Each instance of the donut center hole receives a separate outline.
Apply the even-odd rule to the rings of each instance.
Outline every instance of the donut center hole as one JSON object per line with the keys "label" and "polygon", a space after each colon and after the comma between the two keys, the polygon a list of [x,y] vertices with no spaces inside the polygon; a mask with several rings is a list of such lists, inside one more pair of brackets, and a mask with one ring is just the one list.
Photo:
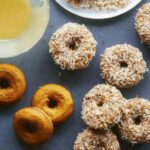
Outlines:
{"label": "donut center hole", "polygon": [[79,38],[75,37],[71,38],[71,40],[66,44],[67,46],[68,47],[72,50],[77,50],[79,48],[81,41]]}
{"label": "donut center hole", "polygon": [[10,87],[9,81],[7,79],[3,78],[4,79],[0,79],[0,88],[5,89]]}
{"label": "donut center hole", "polygon": [[22,127],[23,126],[25,131],[29,133],[35,133],[37,130],[36,124],[32,122],[32,123],[27,121],[23,121],[22,123]]}
{"label": "donut center hole", "polygon": [[123,68],[127,68],[128,66],[127,62],[123,61],[120,62],[120,67]]}
{"label": "donut center hole", "polygon": [[139,125],[141,122],[142,117],[140,116],[138,116],[134,118],[134,123],[137,125]]}
{"label": "donut center hole", "polygon": [[97,106],[100,107],[104,104],[101,100],[100,102],[97,103]]}
{"label": "donut center hole", "polygon": [[54,108],[57,107],[58,104],[56,100],[52,99],[49,99],[48,105],[50,108]]}

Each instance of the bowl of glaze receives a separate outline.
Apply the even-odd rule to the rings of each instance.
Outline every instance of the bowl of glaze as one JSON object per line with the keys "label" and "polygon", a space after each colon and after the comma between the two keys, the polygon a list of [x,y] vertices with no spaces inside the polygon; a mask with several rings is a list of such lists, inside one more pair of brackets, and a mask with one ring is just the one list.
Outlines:
{"label": "bowl of glaze", "polygon": [[49,1],[47,0],[29,0],[29,3],[31,7],[32,13],[32,18],[29,25],[28,26],[24,32],[23,32],[18,36],[14,38],[10,39],[4,39],[0,38],[0,58],[4,58],[13,57],[19,55],[28,51],[41,39],[47,27],[49,21],[50,13],[50,8]]}

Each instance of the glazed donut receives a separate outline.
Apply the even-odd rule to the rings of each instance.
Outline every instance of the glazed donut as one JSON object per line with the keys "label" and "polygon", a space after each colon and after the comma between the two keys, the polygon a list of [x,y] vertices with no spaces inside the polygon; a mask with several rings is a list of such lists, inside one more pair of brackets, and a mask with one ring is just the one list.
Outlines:
{"label": "glazed donut", "polygon": [[150,102],[147,100],[139,98],[133,98],[135,99],[131,99],[126,102],[123,111],[123,116],[121,121],[119,125],[119,129],[121,134],[122,139],[126,140],[132,143],[141,143],[148,142],[150,139]]}
{"label": "glazed donut", "polygon": [[135,27],[142,41],[143,42],[147,43],[150,47],[150,3],[147,3],[143,5],[139,10],[135,18]]}
{"label": "glazed donut", "polygon": [[46,112],[51,119],[54,124],[58,124],[63,122],[65,121],[69,118],[73,111],[73,107],[74,103],[71,95],[69,91],[65,88],[59,85],[53,84],[43,85],[39,90],[37,90],[33,97],[32,102],[32,106],[37,107]]}
{"label": "glazed donut", "polygon": [[102,79],[103,77],[106,81],[108,83],[119,88],[129,88],[134,86],[138,84],[143,78],[144,73],[147,71],[146,64],[146,63],[143,58],[142,54],[139,49],[127,44],[123,44],[119,45],[116,45],[106,49],[103,55],[101,55],[100,67],[102,72]]}
{"label": "glazed donut", "polygon": [[82,106],[82,119],[84,120],[85,124],[92,128],[97,129],[104,130],[109,128],[113,126],[119,122],[122,116],[122,111],[123,97],[119,90],[112,86],[103,84],[99,84],[93,88],[85,95],[84,100]]}
{"label": "glazed donut", "polygon": [[87,128],[89,129],[84,130],[83,132],[79,134],[75,142],[74,146],[74,150],[120,150],[120,145],[115,134],[111,131],[107,130],[109,131],[95,131],[91,129]]}
{"label": "glazed donut", "polygon": [[76,23],[68,23],[64,25],[53,34],[49,43],[50,50],[49,51],[51,54],[56,64],[60,66],[61,69],[73,70],[77,70],[82,69],[88,66],[90,62],[93,58],[94,55],[95,57],[96,47],[96,42],[93,37],[92,33],[83,25],[80,25]]}
{"label": "glazed donut", "polygon": [[53,130],[53,125],[51,121],[47,115],[47,114],[40,110],[40,109],[32,107],[26,107],[28,108],[24,108],[16,112],[14,116],[14,129],[17,136],[25,143],[31,145],[37,145],[42,144],[48,141],[48,139],[52,136]]}
{"label": "glazed donut", "polygon": [[19,100],[24,95],[26,88],[26,81],[24,75],[20,69],[13,65],[7,64],[0,64],[0,105],[9,105],[13,104]]}

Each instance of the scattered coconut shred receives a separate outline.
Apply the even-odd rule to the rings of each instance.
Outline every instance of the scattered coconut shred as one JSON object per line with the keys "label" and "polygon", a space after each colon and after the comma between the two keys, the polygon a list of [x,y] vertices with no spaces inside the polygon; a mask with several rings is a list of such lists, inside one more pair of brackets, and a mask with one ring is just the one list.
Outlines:
{"label": "scattered coconut shred", "polygon": [[68,4],[69,3],[77,7],[84,8],[92,8],[101,10],[104,9],[111,10],[120,9],[125,7],[129,4],[129,0],[68,0]]}

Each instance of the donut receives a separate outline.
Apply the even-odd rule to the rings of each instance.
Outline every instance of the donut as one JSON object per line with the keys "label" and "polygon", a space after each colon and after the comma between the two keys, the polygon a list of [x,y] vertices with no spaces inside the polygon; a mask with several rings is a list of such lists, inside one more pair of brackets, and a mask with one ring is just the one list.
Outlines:
{"label": "donut", "polygon": [[144,143],[150,141],[150,103],[148,100],[140,98],[134,98],[129,100],[125,103],[125,105],[123,111],[123,116],[121,121],[118,126],[119,126],[120,136],[121,134],[122,139],[129,141],[127,142],[136,143]]}
{"label": "donut", "polygon": [[97,10],[114,10],[121,9],[127,6],[130,3],[126,0],[67,0],[68,3],[75,7],[80,8],[89,8],[89,9],[93,8]]}
{"label": "donut", "polygon": [[52,136],[53,130],[53,125],[51,121],[47,115],[47,114],[40,110],[40,109],[32,107],[28,107],[20,110],[15,113],[14,118],[13,125],[14,123],[14,129],[17,136],[18,137],[25,143],[31,145],[37,145],[42,144],[48,141],[48,139]]}
{"label": "donut", "polygon": [[35,107],[39,108],[45,112],[50,118],[54,124],[59,124],[65,121],[69,118],[73,111],[74,104],[71,93],[65,88],[62,86],[54,84],[48,84],[43,86],[38,90],[36,91],[32,99],[32,106]]}
{"label": "donut", "polygon": [[0,105],[9,105],[13,104],[22,98],[25,92],[26,88],[26,81],[23,73],[20,69],[13,65],[9,64],[0,64]]}
{"label": "donut", "polygon": [[78,135],[74,145],[74,150],[120,150],[120,145],[116,136],[113,132],[109,130],[107,131],[95,131],[91,129],[88,128],[83,131],[83,132]]}
{"label": "donut", "polygon": [[49,43],[50,50],[49,51],[53,58],[56,64],[60,66],[61,69],[72,70],[79,70],[84,68],[88,66],[90,62],[93,58],[95,56],[96,48],[96,42],[92,34],[85,26],[86,25],[82,25],[75,23],[68,23],[64,25],[53,34]]}
{"label": "donut", "polygon": [[136,30],[138,33],[140,37],[142,42],[147,43],[150,47],[150,3],[147,3],[145,4],[139,9],[137,14],[135,18],[135,26]]}
{"label": "donut", "polygon": [[100,84],[94,87],[85,95],[82,106],[82,119],[84,120],[85,124],[92,128],[96,129],[105,130],[113,126],[119,122],[122,116],[122,109],[123,101],[123,97],[120,91],[111,85]]}
{"label": "donut", "polygon": [[132,87],[136,85],[144,78],[143,76],[146,71],[147,71],[146,64],[146,63],[143,58],[142,54],[139,49],[132,46],[128,44],[119,44],[121,45],[116,45],[106,49],[104,53],[104,54],[101,55],[100,63],[100,67],[102,74],[102,78],[105,79],[106,82],[118,88],[128,88]]}

